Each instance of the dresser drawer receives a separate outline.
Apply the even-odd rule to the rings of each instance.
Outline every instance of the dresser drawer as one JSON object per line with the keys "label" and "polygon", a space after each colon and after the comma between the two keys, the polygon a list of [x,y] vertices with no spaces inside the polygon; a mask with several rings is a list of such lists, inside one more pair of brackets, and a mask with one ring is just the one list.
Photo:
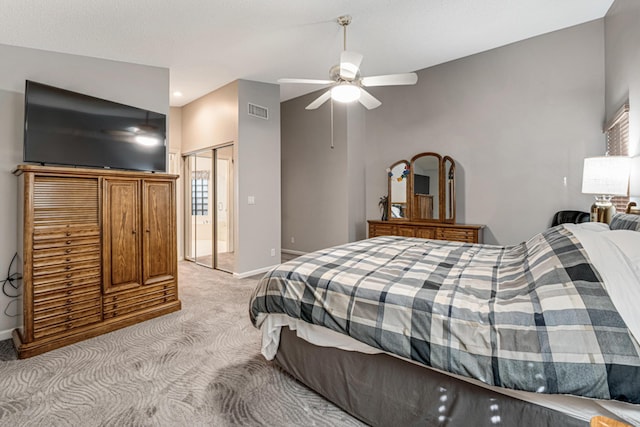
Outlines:
{"label": "dresser drawer", "polygon": [[406,237],[416,237],[416,231],[417,231],[415,227],[406,226],[402,226],[400,225],[396,227],[397,233],[396,235]]}
{"label": "dresser drawer", "polygon": [[58,267],[64,267],[64,270],[70,270],[65,267],[74,264],[97,263],[99,264],[101,260],[101,254],[99,248],[95,247],[90,247],[94,250],[90,252],[77,253],[71,254],[72,253],[40,258],[34,258],[33,266],[35,275],[36,271],[49,271]]}
{"label": "dresser drawer", "polygon": [[100,306],[101,304],[101,294],[100,289],[93,287],[94,288],[89,287],[81,292],[76,293],[76,295],[68,296],[66,295],[62,296],[51,296],[48,298],[44,298],[38,299],[38,301],[34,303],[34,312],[36,313],[54,311],[61,308],[72,307],[85,304],[89,301],[97,301]]}
{"label": "dresser drawer", "polygon": [[92,283],[84,284],[73,287],[53,290],[54,291],[36,293],[39,302],[46,303],[54,299],[67,298],[81,298],[88,294],[90,294],[100,290],[100,286],[98,282]]}
{"label": "dresser drawer", "polygon": [[433,227],[416,227],[416,232],[415,237],[427,239],[435,239],[436,231],[437,230]]}
{"label": "dresser drawer", "polygon": [[389,224],[370,224],[370,237],[374,237],[388,235],[397,235],[397,229],[395,225]]}
{"label": "dresser drawer", "polygon": [[141,310],[158,305],[177,300],[177,296],[174,290],[167,290],[148,295],[143,298],[132,299],[122,302],[108,303],[110,304],[103,303],[103,314],[105,319],[113,318]]}
{"label": "dresser drawer", "polygon": [[[70,273],[72,274],[79,271],[86,270],[95,270],[99,271],[101,266],[99,257],[94,257],[93,260],[74,262],[70,261],[62,264],[56,264],[38,268],[34,268],[33,271],[34,283],[38,283],[39,278],[55,277],[53,280],[64,280]],[[61,276],[64,278],[58,279],[54,279]]]}
{"label": "dresser drawer", "polygon": [[39,249],[33,251],[33,258],[34,262],[51,257],[65,257],[81,255],[89,253],[96,253],[100,254],[101,249],[99,244],[93,243],[95,244],[81,245],[66,245],[49,249]]}
{"label": "dresser drawer", "polygon": [[34,242],[45,240],[60,239],[71,239],[87,237],[100,235],[100,228],[94,226],[92,227],[65,227],[61,228],[55,227],[56,228],[43,227],[34,229],[33,238]]}
{"label": "dresser drawer", "polygon": [[104,300],[105,304],[110,303],[127,301],[128,300],[136,300],[144,297],[148,295],[160,292],[165,292],[175,290],[176,286],[175,282],[166,282],[162,284],[144,286],[140,286],[134,289],[112,293],[104,295]]}
{"label": "dresser drawer", "polygon": [[81,317],[78,314],[69,316],[70,320],[65,320],[64,315],[59,323],[41,322],[34,322],[34,337],[38,339],[53,335],[59,334],[84,326],[102,321],[102,313],[98,313],[92,315]]}
{"label": "dresser drawer", "polygon": [[452,241],[473,243],[476,239],[475,234],[472,230],[461,229],[455,228],[437,228],[436,233],[436,239],[443,240],[448,240]]}
{"label": "dresser drawer", "polygon": [[96,297],[95,293],[87,294],[84,299],[76,298],[78,299],[62,299],[58,301],[51,301],[58,304],[58,305],[46,307],[45,304],[35,305],[34,318],[36,322],[45,320],[50,318],[74,314],[101,307],[102,306],[99,293]]}
{"label": "dresser drawer", "polygon": [[73,272],[69,272],[48,276],[38,277],[33,280],[35,294],[41,293],[59,289],[71,288],[88,284],[96,284],[100,285],[101,281],[100,268]]}
{"label": "dresser drawer", "polygon": [[34,251],[46,249],[71,247],[85,245],[89,245],[100,246],[100,236],[86,236],[84,237],[67,238],[57,239],[45,239],[33,242],[33,247]]}

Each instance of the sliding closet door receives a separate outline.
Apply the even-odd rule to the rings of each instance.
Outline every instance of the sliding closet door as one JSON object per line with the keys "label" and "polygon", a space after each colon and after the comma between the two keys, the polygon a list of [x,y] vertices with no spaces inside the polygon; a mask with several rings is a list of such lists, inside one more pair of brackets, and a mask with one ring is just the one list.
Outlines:
{"label": "sliding closet door", "polygon": [[185,258],[205,266],[229,272],[234,272],[235,261],[234,232],[234,155],[233,144],[199,151],[185,156]]}
{"label": "sliding closet door", "polygon": [[208,267],[213,268],[213,225],[214,219],[212,190],[213,184],[213,153],[211,149],[186,156],[185,163],[185,207],[186,213],[185,220],[185,258]]}
{"label": "sliding closet door", "polygon": [[233,145],[226,146],[214,149],[216,170],[215,175],[215,204],[216,202],[215,219],[215,268],[225,271],[233,272],[235,263],[234,240],[233,205],[234,186],[233,184],[234,168]]}

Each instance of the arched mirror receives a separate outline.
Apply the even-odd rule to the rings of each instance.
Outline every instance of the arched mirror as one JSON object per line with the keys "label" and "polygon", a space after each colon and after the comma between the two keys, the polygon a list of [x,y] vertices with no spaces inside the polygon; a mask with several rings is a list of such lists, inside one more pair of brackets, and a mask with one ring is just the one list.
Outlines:
{"label": "arched mirror", "polygon": [[442,162],[442,157],[436,153],[421,153],[412,158],[410,166],[410,199],[412,204],[410,209],[411,215],[411,219],[420,220],[441,221],[443,207],[442,170],[441,166]]}
{"label": "arched mirror", "polygon": [[455,163],[450,156],[446,156],[443,158],[444,170],[444,181],[445,179],[444,188],[445,203],[444,218],[445,222],[451,223],[455,223],[455,214],[456,210],[455,201]]}
{"label": "arched mirror", "polygon": [[405,160],[400,160],[387,169],[388,175],[388,197],[387,216],[389,220],[405,219],[409,219],[409,207],[408,198],[410,166],[409,162]]}

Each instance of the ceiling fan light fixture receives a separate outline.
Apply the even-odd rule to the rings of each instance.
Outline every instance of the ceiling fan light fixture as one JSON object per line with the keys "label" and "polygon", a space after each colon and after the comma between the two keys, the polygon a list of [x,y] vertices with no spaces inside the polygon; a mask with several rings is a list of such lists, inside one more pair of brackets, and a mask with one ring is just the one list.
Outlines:
{"label": "ceiling fan light fixture", "polygon": [[337,102],[346,103],[357,101],[361,95],[361,91],[359,87],[355,85],[344,83],[332,87],[331,92],[331,98]]}

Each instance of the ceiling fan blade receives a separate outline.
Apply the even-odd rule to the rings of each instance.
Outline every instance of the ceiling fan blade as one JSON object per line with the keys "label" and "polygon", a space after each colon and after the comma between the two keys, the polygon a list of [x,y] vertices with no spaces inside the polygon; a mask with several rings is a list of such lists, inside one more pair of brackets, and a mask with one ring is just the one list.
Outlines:
{"label": "ceiling fan blade", "polygon": [[412,72],[413,73],[407,73],[384,75],[377,76],[365,77],[361,79],[361,84],[366,87],[381,86],[404,85],[411,85],[416,84],[418,78],[417,74]]}
{"label": "ceiling fan blade", "polygon": [[313,84],[322,84],[322,85],[334,83],[334,81],[330,80],[309,79],[289,78],[282,78],[277,80],[278,83],[292,83]]}
{"label": "ceiling fan blade", "polygon": [[360,96],[359,101],[363,106],[370,110],[379,107],[381,104],[381,102],[370,94],[370,93],[361,88],[361,92]]}
{"label": "ceiling fan blade", "polygon": [[306,107],[305,108],[306,110],[310,110],[317,109],[331,97],[331,90],[328,90],[322,94]]}
{"label": "ceiling fan blade", "polygon": [[343,51],[341,55],[340,62],[340,76],[342,79],[350,81],[356,78],[359,70],[360,64],[363,58],[363,55],[359,53],[351,51]]}

